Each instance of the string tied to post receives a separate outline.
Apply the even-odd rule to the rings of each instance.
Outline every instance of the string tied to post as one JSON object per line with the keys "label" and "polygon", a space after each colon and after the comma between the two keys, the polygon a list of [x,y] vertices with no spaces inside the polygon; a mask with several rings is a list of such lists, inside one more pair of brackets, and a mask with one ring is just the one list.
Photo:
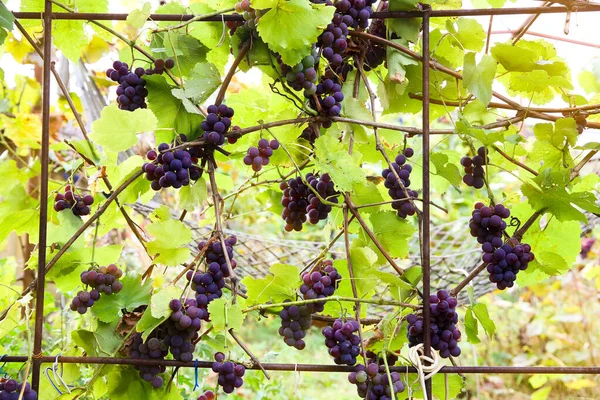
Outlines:
{"label": "string tied to post", "polygon": [[[4,362],[0,367],[0,374],[2,374],[4,378],[7,378],[8,374],[4,369],[7,363],[5,360]],[[0,363],[3,359],[3,358],[8,354],[3,354],[5,355],[0,356]]]}
{"label": "string tied to post", "polygon": [[[47,379],[56,391],[61,395],[64,393],[59,389],[58,382],[66,389],[67,393],[71,393],[71,389],[69,387],[64,381],[62,377],[62,374],[58,371],[59,367],[58,359],[62,353],[59,353],[56,357],[54,362],[51,367],[47,367],[44,371]],[[52,377],[50,376],[50,372],[52,372]]]}
{"label": "string tied to post", "polygon": [[199,387],[198,378],[199,371],[198,370],[198,359],[196,359],[194,363],[194,367],[195,383],[193,390],[195,390]]}
{"label": "string tied to post", "polygon": [[[424,345],[420,343],[415,346],[410,348],[408,353],[409,359],[416,369],[418,376],[418,380],[424,393],[426,393],[425,381],[432,378],[443,366],[440,361],[438,354],[434,351],[431,351],[431,357],[424,354]],[[424,362],[430,363],[428,365],[424,364]]]}

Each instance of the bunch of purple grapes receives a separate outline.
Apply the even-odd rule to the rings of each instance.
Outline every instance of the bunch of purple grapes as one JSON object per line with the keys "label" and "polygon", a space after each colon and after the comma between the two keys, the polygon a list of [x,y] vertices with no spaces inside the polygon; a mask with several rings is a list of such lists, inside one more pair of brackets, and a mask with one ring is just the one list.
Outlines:
{"label": "bunch of purple grapes", "polygon": [[276,140],[271,140],[270,142],[266,139],[263,138],[258,141],[258,147],[251,147],[247,150],[247,154],[244,158],[243,161],[245,165],[251,165],[253,170],[257,172],[261,170],[263,166],[268,165],[269,159],[272,155],[274,150],[277,150],[279,147],[279,142]]}
{"label": "bunch of purple grapes", "polygon": [[[216,266],[211,265],[214,263],[218,264],[222,276],[226,278],[230,276],[229,270],[222,246],[220,241],[213,241],[208,246],[204,256],[206,262],[209,267],[208,272],[212,274],[217,281],[220,279],[220,275],[216,270]],[[233,257],[233,247],[237,242],[237,238],[233,235],[228,237],[224,240],[228,257],[230,261],[232,269],[236,269],[237,263]],[[199,250],[203,249],[206,244],[206,241],[200,241],[198,245]]]}
{"label": "bunch of purple grapes", "polygon": [[301,231],[303,223],[306,222],[306,208],[308,205],[307,197],[309,192],[308,186],[303,183],[301,177],[294,178],[291,178],[288,182],[282,181],[279,188],[284,191],[281,203],[284,208],[282,212],[282,218],[286,221],[285,230],[289,232],[293,230]]}
{"label": "bunch of purple grapes", "polygon": [[402,218],[413,215],[417,212],[413,201],[406,198],[407,193],[411,198],[419,196],[417,192],[407,188],[411,185],[410,174],[412,171],[412,167],[406,160],[414,155],[414,150],[411,148],[406,148],[403,153],[396,156],[395,161],[391,164],[394,171],[387,168],[382,171],[382,175],[385,179],[384,186],[388,189],[388,193],[393,200],[399,200],[392,203],[392,208],[397,210],[397,215]]}
{"label": "bunch of purple grapes", "polygon": [[[189,185],[191,181],[195,181],[201,177],[201,170],[196,164],[199,158],[191,156],[190,151],[184,149],[168,150],[172,147],[165,143],[161,143],[158,147],[158,153],[154,150],[148,151],[147,158],[153,163],[144,163],[142,169],[145,173],[145,178],[151,182],[151,188],[156,191],[162,188],[172,187],[176,189]],[[177,144],[176,140],[172,146]]]}
{"label": "bunch of purple grapes", "polygon": [[[336,83],[331,79],[326,79],[316,86],[316,93],[319,104],[322,110],[325,115],[335,117],[340,115],[341,109],[341,103],[344,98],[340,84]],[[325,128],[329,128],[331,125],[331,121],[326,121],[322,124]],[[314,103],[314,99],[311,99],[311,103]]]}
{"label": "bunch of purple grapes", "polygon": [[483,261],[488,262],[487,269],[490,281],[496,284],[498,289],[502,290],[513,286],[518,272],[527,269],[528,263],[534,260],[534,255],[531,251],[531,246],[527,244],[523,244],[517,243],[514,247],[510,244],[505,244],[490,253],[484,252]]}
{"label": "bunch of purple grapes", "polygon": [[[304,272],[301,277],[303,282],[300,288],[300,292],[305,300],[309,300],[328,297],[333,295],[341,279],[341,276],[333,266],[333,262],[330,260],[326,260],[318,267],[309,272]],[[318,302],[309,304],[314,308],[314,312],[322,312],[324,308],[325,303]]]}
{"label": "bunch of purple grapes", "polygon": [[306,181],[319,195],[318,197],[313,191],[309,191],[307,198],[308,204],[306,208],[308,219],[311,224],[316,224],[321,220],[325,220],[332,209],[332,206],[323,203],[319,197],[320,197],[333,203],[338,203],[338,197],[339,193],[335,191],[335,186],[328,174],[324,174],[318,177],[311,173],[306,174]]}
{"label": "bunch of purple grapes", "polygon": [[[365,71],[370,71],[383,63],[386,59],[386,47],[376,42],[369,40],[367,49],[366,49],[363,67]],[[373,19],[368,29],[370,34],[387,40],[387,30],[384,19]],[[383,12],[388,11],[388,1],[379,2],[378,11]]]}
{"label": "bunch of purple grapes", "polygon": [[112,80],[119,83],[116,93],[117,95],[117,102],[121,110],[134,111],[139,108],[147,108],[145,100],[148,94],[146,87],[146,82],[142,77],[145,73],[144,68],[138,67],[132,72],[129,68],[128,64],[120,61],[114,61],[113,68],[106,70],[106,75]]}
{"label": "bunch of purple grapes", "polygon": [[213,400],[215,399],[215,395],[213,391],[211,390],[207,390],[196,399],[198,400]]}
{"label": "bunch of purple grapes", "polygon": [[348,18],[346,24],[354,29],[366,29],[369,24],[369,20],[373,12],[372,6],[373,2],[372,0],[340,0],[335,3],[335,6],[338,12],[344,16],[348,16],[352,17],[352,23]]}
{"label": "bunch of purple grapes", "polygon": [[342,64],[348,45],[347,37],[349,32],[347,28],[354,23],[354,19],[349,15],[343,15],[336,11],[332,19],[332,22],[328,25],[323,33],[319,36],[317,44],[321,48],[322,54],[329,63],[330,67],[335,69]]}
{"label": "bunch of purple grapes", "polygon": [[110,265],[88,270],[81,273],[80,279],[83,284],[92,288],[89,292],[87,290],[78,292],[77,296],[73,299],[70,305],[70,309],[84,315],[88,308],[92,307],[102,294],[111,295],[120,292],[124,285],[118,280],[122,277],[123,273],[114,263]]}
{"label": "bunch of purple grapes", "polygon": [[172,69],[175,65],[174,59],[168,58],[164,60],[159,58],[154,61],[154,68],[149,68],[145,70],[145,74],[148,75],[159,74],[159,75],[168,70]]}
{"label": "bunch of purple grapes", "polygon": [[201,327],[201,321],[200,317],[203,311],[198,307],[195,299],[188,299],[183,303],[177,299],[172,299],[169,305],[172,313],[169,319],[164,322],[165,327],[167,334],[164,338],[164,340],[175,360],[186,362],[192,361],[193,357],[192,353],[195,349],[194,340],[198,338],[198,332]]}
{"label": "bunch of purple grapes", "polygon": [[[405,386],[401,379],[400,373],[391,371],[390,375],[392,382],[392,388],[390,388],[385,363],[381,357],[377,357],[374,353],[367,351],[368,360],[366,365],[360,364],[355,367],[355,370],[348,375],[349,382],[356,385],[359,397],[371,400],[389,400],[396,399],[398,394],[405,390]],[[388,353],[387,356],[388,366],[394,365],[398,357]]]}
{"label": "bunch of purple grapes", "polygon": [[72,210],[73,214],[77,216],[81,216],[90,214],[90,206],[93,204],[94,200],[93,196],[87,195],[82,196],[75,194],[74,189],[70,185],[66,185],[64,193],[57,193],[55,197],[54,210],[58,212],[68,209]]}
{"label": "bunch of purple grapes", "polygon": [[[316,224],[321,220],[326,219],[332,207],[321,202],[320,198],[303,182],[301,177],[296,177],[291,179],[286,182],[281,182],[280,187],[283,191],[283,195],[281,203],[284,207],[282,217],[286,223],[285,230],[289,232],[293,230],[301,231],[303,223],[308,219],[311,224]],[[337,194],[334,189],[334,185],[328,174],[324,174],[319,178],[310,172],[305,177],[308,184],[323,198],[333,203],[338,203]]]}
{"label": "bunch of purple grapes", "polygon": [[[440,290],[434,295],[430,295],[430,311],[431,315],[430,330],[431,345],[434,349],[439,351],[439,355],[443,358],[447,358],[451,356],[456,357],[460,355],[461,351],[458,344],[461,334],[456,325],[458,321],[458,316],[455,310],[458,301],[445,290]],[[410,347],[423,342],[424,323],[422,317],[414,314],[408,314],[406,319],[408,323],[408,331],[407,335]]]}
{"label": "bunch of purple grapes", "polygon": [[[306,140],[312,144],[314,144],[314,142],[319,136],[319,128],[314,126],[310,123],[303,131],[300,137]],[[329,121],[329,126],[331,126],[331,121]]]}
{"label": "bunch of purple grapes", "polygon": [[310,328],[311,324],[311,318],[312,308],[308,305],[292,306],[284,306],[283,310],[280,312],[281,326],[278,331],[279,335],[283,337],[286,344],[299,350],[303,350],[305,347],[305,342],[303,339]]}
{"label": "bunch of purple grapes", "polygon": [[343,364],[348,365],[352,365],[356,364],[357,357],[360,353],[360,337],[354,333],[358,332],[360,327],[357,321],[351,319],[345,323],[340,319],[336,319],[331,327],[327,326],[322,329],[322,333],[325,338],[325,343],[329,350],[328,351],[331,356],[334,357],[334,362],[339,365]]}
{"label": "bunch of purple grapes", "polygon": [[310,54],[304,57],[301,62],[293,66],[290,66],[283,63],[280,56],[276,57],[280,67],[281,73],[285,77],[287,82],[294,90],[299,91],[304,90],[304,96],[308,98],[315,94],[317,91],[317,64],[319,60],[319,55],[317,49],[314,47]]}
{"label": "bunch of purple grapes", "polygon": [[38,396],[36,392],[32,390],[28,382],[22,383],[21,384],[17,381],[13,379],[10,379],[0,383],[0,400],[16,400],[21,399],[20,394],[24,385],[23,395],[22,400],[37,400]]}
{"label": "bunch of purple grapes", "polygon": [[507,225],[504,220],[510,216],[510,211],[501,204],[486,206],[482,202],[476,203],[472,212],[472,216],[469,222],[470,234],[477,239],[478,243],[482,244],[482,248],[485,253],[492,253],[494,249],[501,247],[503,243],[502,237]]}
{"label": "bunch of purple grapes", "polygon": [[[160,327],[153,331],[148,339],[144,342],[141,333],[134,333],[130,356],[133,359],[141,359],[164,360],[168,353],[168,347],[163,338],[158,335],[160,331]],[[139,377],[150,383],[155,388],[160,388],[163,383],[163,378],[159,374],[166,372],[166,366],[156,365],[154,366],[134,366],[139,372]]]}
{"label": "bunch of purple grapes", "polygon": [[196,298],[197,306],[201,311],[199,318],[206,321],[209,321],[209,314],[207,308],[211,301],[222,297],[222,289],[225,285],[225,281],[221,270],[221,266],[216,262],[212,262],[208,267],[208,272],[194,274],[192,270],[187,273],[187,277],[191,282],[192,289],[196,291]]}
{"label": "bunch of purple grapes", "polygon": [[245,373],[245,367],[241,364],[237,364],[231,361],[225,361],[225,354],[219,352],[214,355],[215,361],[212,366],[212,371],[218,373],[218,384],[222,387],[224,392],[228,394],[232,393],[237,388],[241,387],[243,384],[243,377]]}
{"label": "bunch of purple grapes", "polygon": [[231,126],[231,119],[234,114],[234,110],[226,105],[222,104],[218,106],[214,105],[210,105],[207,109],[208,114],[203,122],[202,121],[201,127],[203,131],[203,139],[210,144],[219,146],[225,143],[225,135]]}
{"label": "bunch of purple grapes", "polygon": [[466,156],[461,159],[461,164],[464,168],[465,174],[463,177],[463,182],[467,185],[479,189],[483,187],[485,182],[484,179],[485,173],[483,166],[489,162],[489,158],[487,154],[487,149],[483,146],[477,149],[477,155],[471,158]]}

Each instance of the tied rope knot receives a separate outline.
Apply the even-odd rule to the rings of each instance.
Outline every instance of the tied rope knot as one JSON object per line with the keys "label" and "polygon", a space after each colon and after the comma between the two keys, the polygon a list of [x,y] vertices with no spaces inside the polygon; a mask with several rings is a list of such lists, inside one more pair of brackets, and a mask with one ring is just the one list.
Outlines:
{"label": "tied rope knot", "polygon": [[[431,357],[424,354],[424,345],[420,343],[415,346],[410,348],[408,353],[409,359],[416,369],[417,371],[419,381],[424,394],[426,393],[425,381],[433,377],[443,366],[440,362],[439,356],[435,351],[431,351]],[[425,365],[424,362],[427,362],[431,365]]]}

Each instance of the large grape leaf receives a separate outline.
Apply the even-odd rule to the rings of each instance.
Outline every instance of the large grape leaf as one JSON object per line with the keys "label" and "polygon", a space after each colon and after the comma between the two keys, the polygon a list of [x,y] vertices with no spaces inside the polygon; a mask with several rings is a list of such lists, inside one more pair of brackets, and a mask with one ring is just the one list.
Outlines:
{"label": "large grape leaf", "polygon": [[101,295],[101,297],[94,305],[91,309],[101,322],[111,322],[120,318],[122,309],[130,311],[141,305],[148,304],[150,299],[151,285],[150,281],[142,282],[140,276],[127,275],[122,277],[121,281],[123,285],[122,291],[111,295]]}
{"label": "large grape leaf", "polygon": [[574,220],[586,223],[587,219],[584,214],[575,207],[576,206],[585,210],[596,213],[600,213],[600,208],[596,204],[597,198],[592,192],[569,192],[563,187],[551,187],[544,190],[537,188],[530,184],[524,184],[521,188],[522,192],[528,199],[529,204],[537,211],[544,209],[555,216],[560,221],[569,221]]}
{"label": "large grape leaf", "polygon": [[491,100],[492,96],[492,84],[494,80],[497,65],[494,59],[488,55],[484,55],[478,65],[476,65],[475,57],[475,53],[470,52],[465,55],[464,64],[464,70],[463,75],[464,79],[464,83],[472,94],[474,94],[483,104],[487,106]]}
{"label": "large grape leaf", "polygon": [[197,132],[203,119],[202,115],[190,113],[186,110],[182,100],[175,97],[172,93],[173,87],[168,84],[164,76],[154,75],[145,78],[149,92],[148,99],[148,107],[154,112],[157,117],[157,128],[169,129],[170,133],[161,137],[160,141],[157,133],[157,142],[162,141],[169,141],[174,135],[172,131],[190,136]]}
{"label": "large grape leaf", "polygon": [[233,304],[230,299],[222,298],[212,300],[208,306],[208,310],[210,314],[210,318],[214,328],[217,332],[230,329],[238,330],[242,327],[246,314],[242,312],[242,307],[243,299],[239,298],[237,302]]}
{"label": "large grape leaf", "polygon": [[112,356],[114,352],[122,343],[122,338],[117,332],[116,328],[119,323],[117,320],[111,323],[98,322],[96,327],[93,331],[81,329],[77,330],[71,332],[71,337],[74,343],[85,351],[87,355],[92,357],[103,356]]}
{"label": "large grape leaf", "polygon": [[71,62],[77,63],[80,57],[82,50],[88,42],[88,38],[84,30],[85,21],[59,20],[53,22],[52,35],[53,33],[53,42]]}
{"label": "large grape leaf", "polygon": [[455,46],[463,49],[475,51],[480,51],[484,46],[486,33],[480,24],[474,19],[461,17],[454,23],[451,18],[446,20],[446,27],[451,36]]}
{"label": "large grape leaf", "polygon": [[404,219],[398,217],[395,212],[396,211],[381,211],[370,215],[369,220],[372,226],[372,231],[374,232],[377,239],[393,258],[402,258],[408,256],[409,246],[408,240],[415,234],[415,227],[410,223]]}
{"label": "large grape leaf", "polygon": [[283,302],[284,300],[293,299],[300,284],[299,273],[298,267],[284,264],[274,264],[269,269],[270,274],[263,278],[255,278],[248,275],[242,279],[242,284],[246,287],[248,296],[247,303],[249,305],[265,303],[271,301],[275,303]]}
{"label": "large grape leaf", "polygon": [[12,31],[14,19],[15,19],[13,14],[9,11],[4,3],[0,3],[0,26],[8,31]]}
{"label": "large grape leaf", "polygon": [[191,232],[180,220],[168,220],[155,222],[146,227],[147,231],[156,239],[147,243],[148,251],[155,256],[154,262],[172,266],[185,262],[190,253],[190,249],[185,246],[191,241]]}
{"label": "large grape leaf", "polygon": [[116,103],[103,108],[99,119],[93,122],[90,138],[100,145],[112,151],[123,151],[128,149],[138,142],[137,133],[153,131],[157,126],[158,121],[153,112],[147,109],[138,109],[132,112],[118,109]]}
{"label": "large grape leaf", "polygon": [[268,8],[260,6],[263,2],[271,4],[264,4],[271,8],[266,14],[262,16],[257,28],[260,36],[270,49],[281,55],[283,62],[289,65],[294,65],[300,62],[305,55],[309,54],[313,45],[322,31],[331,21],[335,8],[321,4],[313,4],[303,0],[275,1],[263,1],[259,5],[253,4],[255,8]]}
{"label": "large grape leaf", "polygon": [[347,150],[340,146],[337,138],[330,135],[321,135],[315,142],[315,166],[317,170],[328,173],[331,177],[336,186],[337,190],[341,192],[351,192],[354,183],[362,183],[367,179],[364,171],[361,167],[361,154],[356,151],[349,155]]}

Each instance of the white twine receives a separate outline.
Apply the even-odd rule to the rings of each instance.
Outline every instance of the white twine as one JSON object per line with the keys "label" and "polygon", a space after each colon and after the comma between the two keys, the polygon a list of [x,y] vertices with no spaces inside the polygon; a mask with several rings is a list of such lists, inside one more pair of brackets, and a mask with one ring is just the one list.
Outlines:
{"label": "white twine", "polygon": [[[424,355],[424,345],[421,343],[413,347],[409,348],[408,358],[417,370],[418,380],[425,396],[426,392],[425,380],[432,378],[443,366],[440,362],[438,355],[435,351],[431,350],[431,357]],[[424,365],[424,361],[429,363],[431,365]],[[447,398],[447,391],[446,396]]]}

